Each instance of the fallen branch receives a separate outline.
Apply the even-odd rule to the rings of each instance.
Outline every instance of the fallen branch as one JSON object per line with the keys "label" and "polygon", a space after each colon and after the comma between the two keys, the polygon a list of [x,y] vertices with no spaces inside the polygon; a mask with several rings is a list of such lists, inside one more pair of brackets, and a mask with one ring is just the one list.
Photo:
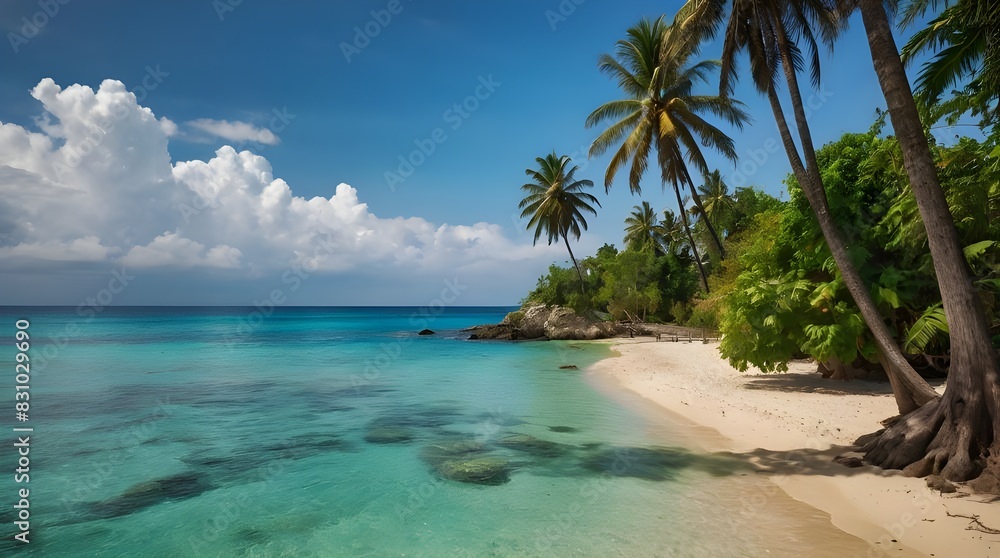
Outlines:
{"label": "fallen branch", "polygon": [[990,534],[996,534],[1000,535],[1000,530],[985,526],[980,520],[978,515],[973,515],[971,516],[959,514],[953,514],[946,510],[946,514],[950,517],[955,517],[969,519],[970,523],[966,528],[966,530],[974,530],[984,532]]}

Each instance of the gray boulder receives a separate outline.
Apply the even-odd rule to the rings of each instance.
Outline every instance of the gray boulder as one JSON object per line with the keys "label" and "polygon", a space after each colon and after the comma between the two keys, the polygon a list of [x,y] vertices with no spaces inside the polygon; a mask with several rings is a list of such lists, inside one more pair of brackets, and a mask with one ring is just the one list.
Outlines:
{"label": "gray boulder", "polygon": [[525,338],[538,338],[543,337],[554,340],[580,340],[599,339],[611,337],[618,333],[614,324],[597,320],[577,314],[574,310],[565,307],[538,305],[523,307],[521,311],[509,313],[502,323],[510,323],[518,326]]}

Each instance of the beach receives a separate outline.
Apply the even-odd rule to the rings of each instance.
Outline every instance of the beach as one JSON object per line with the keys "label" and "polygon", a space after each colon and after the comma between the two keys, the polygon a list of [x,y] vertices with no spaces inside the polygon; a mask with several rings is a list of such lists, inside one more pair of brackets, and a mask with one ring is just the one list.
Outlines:
{"label": "beach", "polygon": [[[718,354],[718,343],[654,342],[648,338],[616,339],[611,347],[620,355],[603,360],[589,368],[589,379],[604,389],[623,397],[633,394],[656,405],[641,405],[645,412],[666,414],[689,425],[690,442],[704,451],[735,455],[754,464],[768,481],[790,497],[828,514],[833,526],[868,543],[867,556],[906,555],[1000,557],[1000,534],[991,534],[977,527],[1000,528],[1000,504],[995,498],[968,494],[960,487],[957,493],[944,494],[928,487],[925,481],[869,466],[851,468],[833,462],[834,457],[850,451],[854,439],[881,428],[880,421],[895,415],[896,406],[887,382],[857,381],[845,382],[821,379],[813,363],[793,362],[788,373],[764,374],[754,368],[742,374],[731,366]],[[750,511],[767,515],[780,502],[763,491],[748,500]]]}

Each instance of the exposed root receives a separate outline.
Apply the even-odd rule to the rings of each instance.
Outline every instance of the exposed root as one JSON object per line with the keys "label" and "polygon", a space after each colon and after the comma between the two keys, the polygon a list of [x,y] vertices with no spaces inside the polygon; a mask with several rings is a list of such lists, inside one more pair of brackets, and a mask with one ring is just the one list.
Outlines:
{"label": "exposed root", "polygon": [[886,469],[901,469],[926,457],[928,448],[940,425],[940,400],[934,400],[905,416],[884,430],[881,435],[857,440],[864,443],[861,450],[865,453],[865,461]]}
{"label": "exposed root", "polygon": [[983,472],[975,479],[969,482],[968,486],[978,493],[1000,494],[1000,457],[996,442],[991,452],[992,454],[987,460],[987,465]]}
{"label": "exposed root", "polygon": [[982,477],[973,488],[978,491],[1000,493],[1000,458],[993,457],[988,461],[981,439],[977,438],[971,425],[952,416],[956,409],[963,410],[961,404],[949,406],[948,400],[938,399],[927,404],[894,422],[882,431],[859,438],[856,443],[865,454],[865,462],[887,469],[901,469],[905,475],[915,477],[938,475],[952,482],[962,482]]}

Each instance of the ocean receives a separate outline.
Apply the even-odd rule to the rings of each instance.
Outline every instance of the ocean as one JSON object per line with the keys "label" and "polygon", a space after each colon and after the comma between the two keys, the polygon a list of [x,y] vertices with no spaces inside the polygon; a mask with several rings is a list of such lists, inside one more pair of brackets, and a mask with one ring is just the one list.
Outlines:
{"label": "ocean", "polygon": [[[740,493],[745,497],[752,472],[745,461],[686,448],[681,426],[660,423],[595,387],[585,368],[613,353],[601,343],[468,341],[464,327],[499,321],[510,308],[103,308],[0,308],[0,360],[7,371],[0,387],[0,423],[5,427],[0,494],[3,556],[283,557],[372,556],[782,556],[765,517],[740,512]],[[14,366],[30,358],[28,374]],[[18,330],[30,345],[17,347]],[[725,483],[744,482],[733,494]],[[434,335],[416,335],[428,327]]]}

